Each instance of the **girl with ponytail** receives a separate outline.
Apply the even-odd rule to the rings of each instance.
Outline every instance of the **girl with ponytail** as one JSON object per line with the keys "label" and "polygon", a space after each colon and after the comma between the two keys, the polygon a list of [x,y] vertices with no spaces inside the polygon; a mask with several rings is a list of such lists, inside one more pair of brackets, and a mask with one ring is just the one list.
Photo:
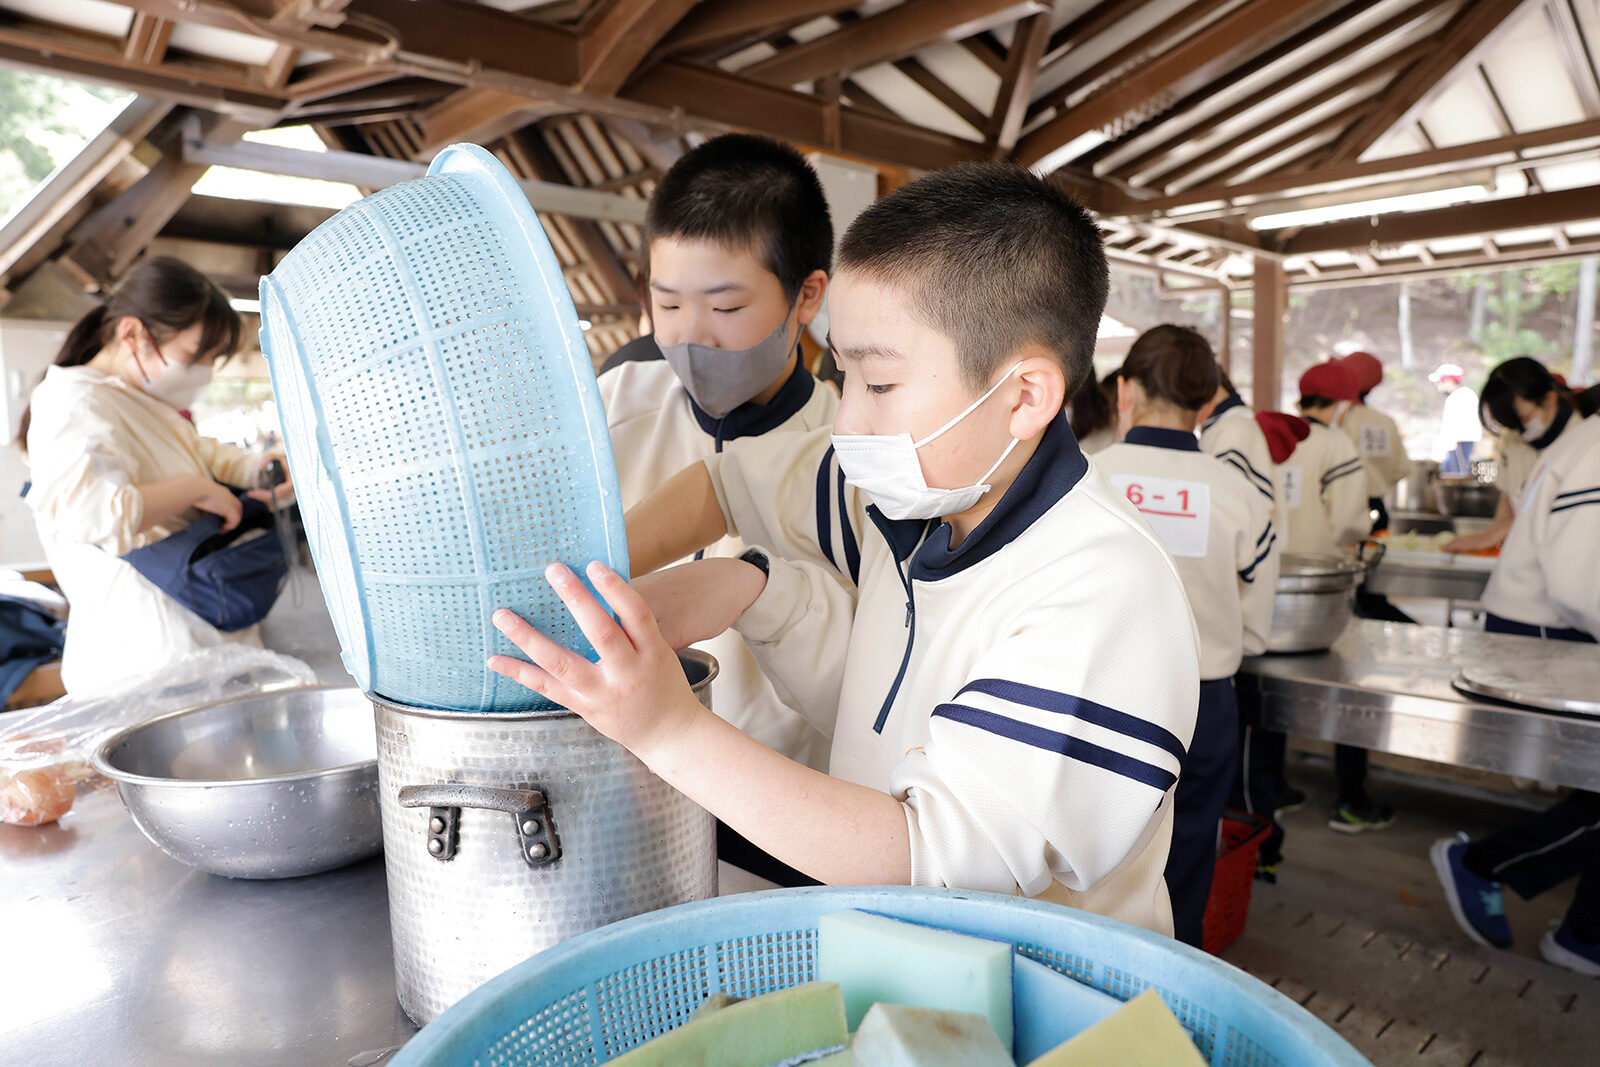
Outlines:
{"label": "girl with ponytail", "polygon": [[222,290],[183,260],[162,256],[143,259],[103,304],[86,313],[74,326],[32,397],[21,427],[33,484],[26,495],[56,580],[71,605],[62,670],[63,685],[70,692],[103,687],[171,662],[197,649],[227,641],[257,642],[255,627],[225,634],[178,603],[121,557],[178,533],[205,513],[218,516],[225,531],[240,523],[242,501],[228,486],[255,486],[263,458],[200,435],[185,413],[209,381],[214,364],[231,356],[239,344],[240,320]]}

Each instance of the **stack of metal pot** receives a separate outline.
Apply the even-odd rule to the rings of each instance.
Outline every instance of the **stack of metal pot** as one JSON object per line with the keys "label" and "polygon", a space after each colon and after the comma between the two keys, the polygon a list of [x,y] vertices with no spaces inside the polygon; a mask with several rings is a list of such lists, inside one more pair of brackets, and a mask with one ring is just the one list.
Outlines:
{"label": "stack of metal pot", "polygon": [[[542,949],[597,927],[647,911],[716,895],[717,877],[714,818],[659,778],[633,755],[568,711],[522,713],[454,712],[398,705],[375,697],[380,798],[398,998],[409,1017],[422,1025],[484,982]],[[707,707],[717,663],[707,654],[691,650],[679,654],[693,689]]]}

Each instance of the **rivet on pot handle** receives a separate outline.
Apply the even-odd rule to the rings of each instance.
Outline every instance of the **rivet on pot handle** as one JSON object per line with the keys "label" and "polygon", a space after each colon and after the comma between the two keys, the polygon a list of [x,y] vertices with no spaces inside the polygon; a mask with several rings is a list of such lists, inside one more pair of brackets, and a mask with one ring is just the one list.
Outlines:
{"label": "rivet on pot handle", "polygon": [[539,790],[518,790],[457,783],[430,785],[410,785],[401,788],[397,797],[402,807],[429,807],[428,850],[439,862],[452,859],[458,846],[460,808],[473,808],[505,812],[512,816],[519,842],[519,852],[530,867],[540,867],[555,863],[561,856],[559,838],[552,823],[545,795]]}

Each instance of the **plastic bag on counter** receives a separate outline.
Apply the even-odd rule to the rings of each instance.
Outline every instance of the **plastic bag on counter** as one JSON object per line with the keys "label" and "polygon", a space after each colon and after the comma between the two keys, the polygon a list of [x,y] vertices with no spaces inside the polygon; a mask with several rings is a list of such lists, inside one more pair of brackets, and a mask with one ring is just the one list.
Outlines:
{"label": "plastic bag on counter", "polygon": [[226,644],[207,648],[149,674],[109,689],[87,695],[69,695],[50,704],[0,716],[0,822],[31,827],[54,821],[71,809],[77,786],[95,777],[89,761],[97,747],[117,731],[169,712],[274,689],[316,684],[315,671],[299,660],[250,645]]}

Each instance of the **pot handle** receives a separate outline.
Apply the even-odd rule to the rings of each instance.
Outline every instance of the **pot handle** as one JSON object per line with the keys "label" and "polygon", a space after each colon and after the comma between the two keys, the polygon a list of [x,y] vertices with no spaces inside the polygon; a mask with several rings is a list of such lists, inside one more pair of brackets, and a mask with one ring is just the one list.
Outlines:
{"label": "pot handle", "polygon": [[459,845],[459,822],[461,808],[473,808],[510,813],[519,841],[519,852],[530,867],[542,867],[555,863],[561,856],[559,838],[552,823],[545,793],[539,790],[520,790],[456,783],[409,785],[401,788],[398,797],[401,807],[429,807],[427,849],[434,858],[442,862],[452,860]]}
{"label": "pot handle", "polygon": [[[1387,548],[1383,541],[1376,538],[1369,537],[1360,541],[1357,546],[1357,560],[1362,563],[1368,576],[1378,566],[1386,554]],[[1363,554],[1363,550],[1369,546],[1376,549],[1370,557]]]}

